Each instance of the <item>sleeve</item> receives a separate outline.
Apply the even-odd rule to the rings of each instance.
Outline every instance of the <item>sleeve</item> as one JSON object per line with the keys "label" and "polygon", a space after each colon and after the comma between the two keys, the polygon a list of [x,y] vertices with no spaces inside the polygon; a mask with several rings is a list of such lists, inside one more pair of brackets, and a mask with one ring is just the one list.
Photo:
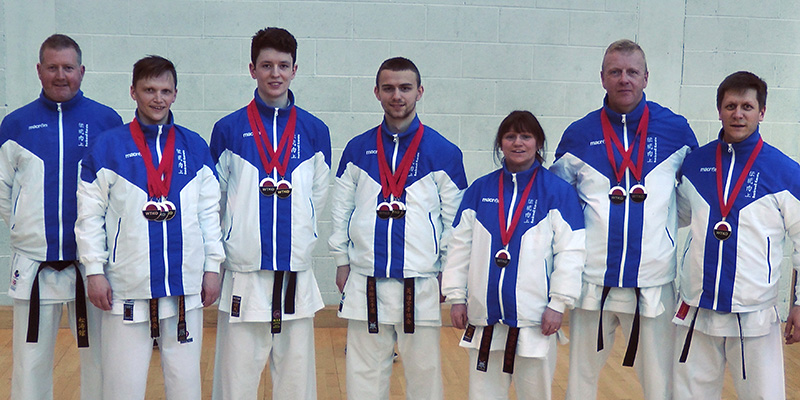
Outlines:
{"label": "sleeve", "polygon": [[462,200],[466,186],[466,176],[463,164],[463,157],[461,151],[453,145],[454,150],[450,159],[448,170],[451,172],[442,172],[438,171],[434,173],[434,178],[439,192],[442,228],[443,227],[439,246],[441,266],[446,265],[448,247],[452,234],[454,219]]}
{"label": "sleeve", "polygon": [[230,152],[225,152],[227,146],[224,140],[225,134],[222,119],[213,126],[210,142],[209,149],[210,156],[215,166],[216,175],[220,192],[220,215],[224,215],[227,202],[227,192],[228,180],[230,175],[229,170],[229,161]]}
{"label": "sleeve", "polygon": [[220,195],[219,184],[213,173],[210,158],[207,163],[199,172],[202,183],[200,194],[198,201],[198,219],[203,239],[205,256],[204,272],[220,272],[220,265],[225,258],[222,242],[220,222]]}
{"label": "sleeve", "polygon": [[317,138],[317,148],[314,157],[314,173],[312,195],[312,202],[317,213],[324,209],[330,186],[331,154],[331,145],[330,134],[328,128],[324,127]]}
{"label": "sleeve", "polygon": [[[783,195],[776,196],[783,220],[784,225],[788,236],[792,242],[793,248],[791,258],[793,268],[800,277],[800,188],[795,182],[795,178],[800,172],[800,168],[795,168],[788,174],[793,176],[788,178],[792,182],[790,190],[782,193]],[[795,288],[795,294],[800,294],[800,279],[798,277]],[[795,305],[800,305],[800,295],[795,300]]]}
{"label": "sleeve", "polygon": [[471,255],[472,244],[476,215],[475,210],[469,209],[465,209],[463,202],[457,216],[456,225],[452,228],[451,237],[449,244],[448,254],[442,275],[442,293],[446,298],[447,304],[465,304],[467,299],[467,293],[469,270]]}
{"label": "sleeve", "polygon": [[340,161],[339,168],[340,172],[334,181],[333,195],[333,199],[331,207],[331,213],[332,231],[328,242],[330,251],[337,266],[345,265],[349,265],[349,256],[348,252],[350,241],[348,230],[349,223],[355,208],[355,198],[357,189],[358,169],[355,165],[351,163],[348,154],[348,149],[346,148]]}
{"label": "sleeve", "polygon": [[679,172],[677,191],[677,207],[679,227],[685,227],[690,225],[691,221],[691,206],[689,188],[690,184],[685,176]]}
{"label": "sleeve", "polygon": [[13,142],[9,140],[9,130],[11,129],[6,120],[0,126],[0,155],[0,215],[8,227],[10,224],[10,219],[12,208],[12,193],[13,183],[16,171],[14,157],[15,157],[14,150],[16,147]]}
{"label": "sleeve", "polygon": [[105,225],[105,218],[108,205],[110,183],[108,170],[102,170],[98,172],[96,154],[106,151],[97,147],[105,147],[102,145],[91,147],[81,163],[80,179],[78,183],[77,196],[77,218],[75,226],[75,233],[80,261],[85,267],[87,275],[104,274],[104,265],[107,261],[108,257],[107,241]]}
{"label": "sleeve", "polygon": [[565,308],[573,308],[581,292],[582,284],[582,274],[586,258],[585,245],[585,231],[583,223],[583,216],[577,195],[570,187],[570,193],[565,191],[559,208],[550,211],[550,216],[553,232],[553,242],[554,266],[550,278],[550,293],[551,300],[547,307],[563,313]]}
{"label": "sleeve", "polygon": [[568,127],[564,133],[556,151],[556,158],[549,170],[568,183],[573,187],[577,187],[577,165],[574,163],[570,163],[568,159],[572,157],[564,157],[574,146],[572,138],[575,134],[572,130],[572,127]]}

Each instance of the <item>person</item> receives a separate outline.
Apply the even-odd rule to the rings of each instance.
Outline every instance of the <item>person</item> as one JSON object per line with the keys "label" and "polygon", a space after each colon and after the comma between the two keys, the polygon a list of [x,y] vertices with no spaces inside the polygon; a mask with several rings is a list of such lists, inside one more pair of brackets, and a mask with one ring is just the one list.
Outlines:
{"label": "person", "polygon": [[[718,87],[716,101],[722,128],[717,139],[692,152],[684,161],[678,189],[681,223],[689,224],[691,238],[680,275],[680,303],[672,321],[678,326],[675,338],[675,399],[721,398],[725,368],[727,364],[739,398],[785,399],[783,356],[777,302],[785,238],[789,237],[794,247],[792,263],[795,270],[800,270],[800,185],[797,181],[800,165],[763,140],[758,127],[766,112],[767,84],[752,72],[740,71],[727,76]],[[796,302],[790,312],[785,331],[787,345],[800,340],[800,308]]]}
{"label": "person", "polygon": [[160,56],[148,56],[135,62],[130,93],[137,106],[135,117],[129,124],[104,132],[94,141],[82,163],[81,180],[78,186],[78,217],[75,228],[81,261],[87,267],[89,299],[103,311],[102,332],[103,399],[144,399],[149,365],[155,337],[160,350],[166,398],[201,398],[200,358],[202,345],[203,306],[212,305],[219,293],[218,267],[224,258],[219,221],[219,188],[206,142],[196,133],[176,124],[170,108],[177,96],[177,74],[172,62]]}
{"label": "person", "polygon": [[621,327],[628,344],[623,365],[634,367],[646,399],[670,399],[672,384],[672,342],[673,326],[670,321],[675,302],[673,282],[676,275],[676,246],[677,222],[675,186],[677,173],[684,157],[697,146],[697,141],[685,118],[656,103],[646,100],[644,93],[649,76],[644,52],[639,45],[623,38],[606,48],[600,75],[606,94],[602,107],[571,124],[564,133],[556,151],[556,160],[550,169],[575,187],[584,206],[587,258],[583,276],[582,293],[574,311],[570,313],[570,364],[566,399],[596,399],[599,373],[610,354],[617,328]]}
{"label": "person", "polygon": [[42,88],[39,98],[7,115],[0,125],[0,215],[10,229],[11,273],[8,294],[13,300],[13,361],[11,385],[11,397],[15,399],[53,399],[53,371],[55,343],[64,304],[68,309],[71,329],[77,340],[81,362],[81,399],[97,399],[101,385],[99,321],[101,311],[86,303],[83,265],[78,262],[74,231],[79,161],[99,132],[123,124],[120,116],[112,109],[86,97],[80,89],[85,70],[79,45],[71,37],[55,33],[42,43],[36,68]]}
{"label": "person", "polygon": [[291,33],[281,28],[271,27],[258,31],[252,38],[250,72],[257,85],[253,98],[248,105],[224,117],[215,124],[211,138],[211,150],[218,174],[222,192],[222,221],[227,259],[223,266],[224,274],[218,317],[213,399],[256,399],[261,373],[269,360],[274,399],[317,399],[313,317],[324,305],[314,274],[312,253],[318,236],[317,221],[327,199],[331,158],[330,134],[327,126],[319,119],[296,105],[294,94],[289,88],[298,68],[296,63],[297,43]]}
{"label": "person", "polygon": [[502,153],[502,168],[479,178],[467,189],[457,214],[442,279],[442,291],[451,307],[451,317],[454,327],[466,330],[460,345],[469,351],[469,395],[470,399],[507,398],[512,378],[519,398],[550,399],[552,382],[556,361],[556,332],[560,329],[564,310],[573,307],[581,291],[581,274],[585,259],[585,239],[583,214],[574,188],[541,166],[545,134],[536,117],[528,111],[513,111],[500,124],[494,142],[495,155]]}
{"label": "person", "polygon": [[344,150],[335,179],[332,212],[332,229],[329,246],[337,266],[336,284],[342,294],[339,316],[348,320],[346,363],[347,394],[349,399],[388,399],[395,342],[403,359],[408,399],[441,399],[443,395],[439,341],[441,320],[439,279],[441,264],[445,259],[454,217],[467,184],[460,150],[436,131],[422,124],[416,114],[416,104],[423,96],[420,74],[415,64],[406,58],[396,57],[384,61],[378,70],[374,92],[384,111],[383,123],[348,141]]}

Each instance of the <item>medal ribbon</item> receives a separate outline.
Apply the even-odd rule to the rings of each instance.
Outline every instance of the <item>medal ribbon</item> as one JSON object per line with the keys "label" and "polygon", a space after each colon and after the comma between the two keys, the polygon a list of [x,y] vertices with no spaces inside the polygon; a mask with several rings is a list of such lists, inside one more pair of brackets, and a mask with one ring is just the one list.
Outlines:
{"label": "medal ribbon", "polygon": [[717,191],[719,200],[720,210],[723,220],[727,217],[744,182],[751,169],[753,164],[763,145],[763,139],[759,137],[759,140],[751,154],[738,178],[732,191],[729,195],[727,200],[724,198],[722,170],[722,150],[721,141],[718,143],[716,151],[716,171]]}
{"label": "medal ribbon", "polygon": [[172,177],[174,155],[175,153],[175,127],[171,127],[167,135],[167,139],[163,153],[157,169],[154,165],[152,155],[148,146],[145,141],[144,134],[138,121],[135,117],[130,124],[130,131],[133,139],[144,161],[147,173],[147,185],[150,198],[160,198],[168,195]]}
{"label": "medal ribbon", "polygon": [[[248,118],[256,145],[258,151],[265,171],[269,176],[275,168],[281,177],[285,176],[288,167],[288,163],[293,145],[294,135],[296,124],[296,110],[294,106],[291,107],[288,121],[278,145],[277,150],[274,150],[271,142],[267,134],[259,114],[255,100],[254,98],[247,107]],[[281,156],[284,160],[281,162]]]}
{"label": "medal ribbon", "polygon": [[[632,173],[637,181],[641,182],[641,178],[643,166],[643,161],[646,145],[647,130],[649,123],[649,107],[645,104],[642,116],[638,126],[634,142],[627,151],[615,133],[612,127],[605,109],[601,110],[601,122],[605,145],[609,161],[617,178],[617,182],[621,182],[625,171],[629,166]],[[634,164],[631,158],[636,138],[639,142],[639,149],[637,158],[638,166]],[[621,155],[622,161],[618,169],[616,165],[616,162],[611,144],[612,140],[615,146]]]}
{"label": "medal ribbon", "polygon": [[377,146],[379,170],[383,197],[388,199],[390,194],[396,198],[400,198],[404,191],[406,182],[411,165],[417,153],[424,131],[424,126],[420,123],[416,133],[394,174],[393,175],[385,155],[382,140],[382,128],[380,124],[377,128]]}
{"label": "medal ribbon", "polygon": [[503,171],[500,169],[499,190],[498,198],[499,202],[499,219],[501,239],[504,249],[508,244],[517,226],[522,212],[524,203],[527,201],[530,190],[538,172],[538,166],[534,171],[532,176],[525,188],[515,210],[509,210],[513,211],[511,223],[507,227],[504,205],[503,192],[504,186]]}

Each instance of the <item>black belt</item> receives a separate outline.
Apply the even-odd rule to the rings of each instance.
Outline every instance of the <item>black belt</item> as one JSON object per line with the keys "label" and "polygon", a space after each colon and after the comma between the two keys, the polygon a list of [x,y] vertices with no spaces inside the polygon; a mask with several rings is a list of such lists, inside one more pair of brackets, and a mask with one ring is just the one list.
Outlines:
{"label": "black belt", "polygon": [[88,325],[86,299],[85,288],[81,273],[78,267],[78,261],[74,260],[67,260],[65,261],[46,261],[41,263],[37,271],[31,290],[28,321],[27,342],[32,343],[38,342],[38,338],[40,310],[39,273],[46,268],[51,268],[57,271],[62,271],[71,266],[75,266],[76,274],[75,299],[76,311],[76,332],[78,347],[81,348],[89,347],[88,334]]}
{"label": "black belt", "polygon": [[288,314],[295,314],[295,304],[297,273],[290,271],[275,271],[274,275],[272,305],[272,312],[271,333],[276,334],[281,332],[282,324],[282,314],[281,310],[282,296],[282,290],[284,275],[288,275],[286,294],[286,301],[283,309],[283,313]]}
{"label": "black belt", "polygon": [[[178,296],[178,304],[179,308],[178,312],[177,335],[177,339],[179,343],[188,343],[192,341],[188,339],[188,335],[186,318],[185,295]],[[158,299],[149,299],[150,315],[150,322],[151,338],[155,339],[160,337],[160,322],[158,308]]]}
{"label": "black belt", "polygon": [[[699,310],[698,306],[688,329],[681,355],[679,359],[679,363],[685,363],[687,359],[689,350],[693,335],[695,324]],[[742,360],[742,379],[746,381],[745,355],[744,342],[740,314],[736,313],[737,317]]]}
{"label": "black belt", "polygon": [[[641,289],[637,287],[635,288],[636,302],[636,307],[631,331],[627,348],[623,362],[623,366],[629,367],[633,366],[638,348],[640,325],[640,306]],[[604,346],[603,331],[603,310],[605,302],[609,294],[611,287],[604,286],[601,298],[600,311],[598,329],[597,351],[599,352],[603,350]]]}
{"label": "black belt", "polygon": [[[415,331],[415,284],[414,278],[404,278],[403,319],[404,333],[412,335]],[[376,277],[367,277],[366,288],[367,312],[368,331],[372,334],[379,334],[378,313],[377,300]]]}
{"label": "black belt", "polygon": [[[516,350],[520,329],[517,327],[509,327],[504,351],[503,368],[503,373],[513,374]],[[494,329],[494,324],[484,327],[478,354],[476,369],[483,372],[487,371],[492,338]],[[466,341],[471,342],[475,329],[474,325],[468,325],[464,338]]]}

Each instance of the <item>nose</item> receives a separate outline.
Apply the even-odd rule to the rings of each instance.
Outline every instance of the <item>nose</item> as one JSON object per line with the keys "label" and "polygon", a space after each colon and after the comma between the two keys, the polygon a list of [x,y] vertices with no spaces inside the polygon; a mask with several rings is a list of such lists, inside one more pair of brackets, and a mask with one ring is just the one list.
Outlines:
{"label": "nose", "polygon": [[271,68],[270,67],[270,72],[271,76],[275,77],[279,76],[279,67],[280,66],[276,65]]}

